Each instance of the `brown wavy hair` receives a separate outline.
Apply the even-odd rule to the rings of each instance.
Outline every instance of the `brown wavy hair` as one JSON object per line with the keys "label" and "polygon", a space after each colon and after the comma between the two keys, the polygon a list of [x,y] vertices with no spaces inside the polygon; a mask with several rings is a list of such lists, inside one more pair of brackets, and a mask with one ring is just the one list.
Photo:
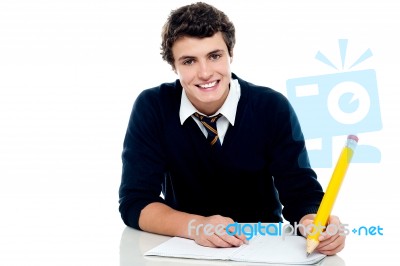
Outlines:
{"label": "brown wavy hair", "polygon": [[172,47],[176,40],[184,36],[203,38],[213,36],[216,32],[221,32],[228,49],[230,55],[231,57],[235,43],[235,28],[233,24],[226,15],[226,14],[211,5],[202,2],[198,2],[193,4],[184,6],[172,11],[162,29],[162,35],[161,52],[162,58],[166,61],[175,69],[174,64],[174,59],[172,51]]}

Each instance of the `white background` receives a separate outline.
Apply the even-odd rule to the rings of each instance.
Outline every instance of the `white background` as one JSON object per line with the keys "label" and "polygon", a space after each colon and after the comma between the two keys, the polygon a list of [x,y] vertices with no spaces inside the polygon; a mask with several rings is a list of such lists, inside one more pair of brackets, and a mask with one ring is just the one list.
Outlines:
{"label": "white background", "polygon": [[[159,54],[161,28],[170,11],[192,1],[54,0],[0,0],[0,265],[117,265],[119,261],[119,242],[124,226],[118,213],[118,190],[120,179],[122,142],[133,102],[138,93],[142,90],[176,78],[167,63],[163,62]],[[340,63],[337,39],[349,39],[348,55],[354,59],[367,49],[371,49],[374,55],[355,69],[376,69],[383,125],[383,129],[377,132],[360,135],[360,140],[380,148],[383,160],[378,164],[354,164],[350,167],[334,210],[349,227],[363,225],[384,227],[384,236],[348,236],[346,249],[340,255],[348,265],[377,265],[383,256],[395,259],[395,241],[399,234],[395,224],[399,219],[399,195],[395,181],[398,177],[398,130],[399,49],[398,32],[400,24],[400,7],[397,1],[234,1],[207,1],[223,10],[235,24],[237,31],[237,41],[232,70],[241,77],[254,83],[269,86],[285,94],[286,80],[292,78],[337,73],[313,58],[319,49],[335,63]],[[325,188],[332,169],[316,169],[322,184]],[[344,142],[345,136],[334,139],[336,157]]]}

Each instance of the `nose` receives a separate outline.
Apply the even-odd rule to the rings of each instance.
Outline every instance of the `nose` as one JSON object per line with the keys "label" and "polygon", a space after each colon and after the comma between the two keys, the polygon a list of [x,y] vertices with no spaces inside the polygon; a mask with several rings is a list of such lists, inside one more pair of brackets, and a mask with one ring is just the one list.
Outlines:
{"label": "nose", "polygon": [[212,74],[212,69],[209,62],[206,60],[199,62],[198,75],[199,79],[205,80],[209,80],[211,78]]}

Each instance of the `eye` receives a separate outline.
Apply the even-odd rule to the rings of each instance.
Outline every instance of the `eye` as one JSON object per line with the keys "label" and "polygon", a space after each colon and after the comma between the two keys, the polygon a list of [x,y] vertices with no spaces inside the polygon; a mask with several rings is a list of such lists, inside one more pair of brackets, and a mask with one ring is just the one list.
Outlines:
{"label": "eye", "polygon": [[214,61],[219,59],[219,57],[220,59],[222,55],[219,53],[215,53],[210,55],[210,59]]}
{"label": "eye", "polygon": [[194,63],[194,59],[188,59],[183,61],[183,65],[192,65]]}

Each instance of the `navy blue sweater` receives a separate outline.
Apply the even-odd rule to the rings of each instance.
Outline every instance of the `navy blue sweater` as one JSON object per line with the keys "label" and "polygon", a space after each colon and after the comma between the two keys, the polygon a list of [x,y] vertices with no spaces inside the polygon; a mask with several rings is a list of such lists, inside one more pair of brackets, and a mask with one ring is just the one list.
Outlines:
{"label": "navy blue sweater", "polygon": [[[238,105],[235,126],[229,125],[221,150],[211,147],[196,123],[190,117],[181,126],[179,114],[182,87],[178,79],[173,83],[166,83],[154,88],[143,91],[135,101],[124,141],[122,157],[123,164],[121,185],[119,191],[121,216],[126,225],[137,228],[140,212],[148,204],[154,202],[162,202],[177,210],[206,216],[218,214],[229,217],[238,222],[282,222],[282,212],[285,219],[293,223],[298,221],[306,214],[316,212],[324,193],[314,172],[310,167],[303,137],[297,118],[290,104],[283,95],[269,88],[257,86],[240,79],[233,74],[233,78],[238,79],[241,87],[241,95]],[[159,196],[162,190],[165,199]]]}

